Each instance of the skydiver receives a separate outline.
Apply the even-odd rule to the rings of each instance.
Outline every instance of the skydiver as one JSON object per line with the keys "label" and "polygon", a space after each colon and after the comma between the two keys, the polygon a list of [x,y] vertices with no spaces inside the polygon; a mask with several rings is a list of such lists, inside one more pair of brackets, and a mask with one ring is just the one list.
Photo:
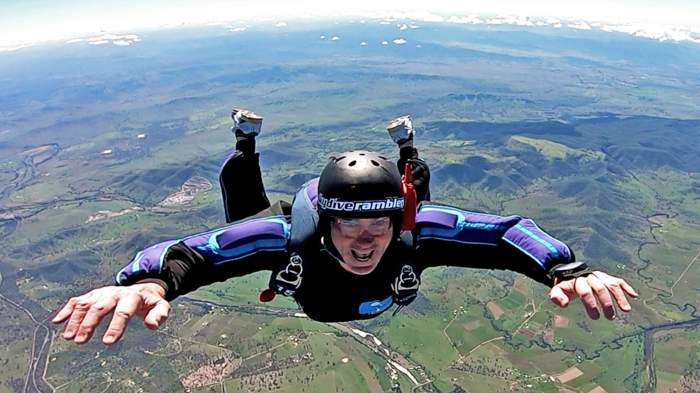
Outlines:
{"label": "skydiver", "polygon": [[430,202],[429,169],[413,145],[414,130],[409,116],[398,117],[388,125],[389,134],[399,148],[398,166],[377,152],[351,151],[332,156],[320,176],[304,184],[295,196],[292,205],[281,201],[271,205],[264,190],[255,143],[264,119],[251,111],[234,109],[232,113],[237,148],[224,162],[220,175],[227,226],[188,237],[161,242],[140,251],[116,276],[116,285],[98,288],[69,300],[52,319],[54,323],[67,323],[62,337],[80,344],[87,342],[104,316],[114,314],[102,340],[105,345],[113,344],[121,338],[130,318],[139,315],[149,329],[156,329],[164,323],[170,311],[170,301],[202,286],[263,270],[271,272],[269,287],[259,295],[262,301],[269,301],[277,294],[291,296],[310,318],[320,321],[344,321],[374,318],[396,305],[394,313],[416,299],[422,272],[428,267],[447,266],[514,270],[550,287],[550,300],[563,308],[579,296],[589,317],[598,320],[601,308],[607,319],[615,319],[615,302],[624,313],[632,310],[626,295],[637,297],[635,290],[624,280],[600,271],[593,271],[584,263],[576,261],[573,251],[564,243],[544,232],[530,219],[518,216],[499,216],[474,212]]}

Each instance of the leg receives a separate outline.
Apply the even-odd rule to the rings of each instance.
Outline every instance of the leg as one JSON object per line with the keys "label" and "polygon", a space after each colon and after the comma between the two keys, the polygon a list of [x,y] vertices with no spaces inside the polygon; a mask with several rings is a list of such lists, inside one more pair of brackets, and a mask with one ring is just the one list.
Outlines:
{"label": "leg", "polygon": [[245,117],[241,118],[241,111],[234,109],[232,116],[234,120],[234,132],[236,136],[236,150],[226,158],[222,166],[219,176],[227,224],[253,215],[269,207],[271,207],[265,192],[259,164],[259,153],[255,153],[255,137],[259,132],[262,118],[246,110]]}
{"label": "leg", "polygon": [[415,134],[410,116],[401,116],[391,121],[387,129],[390,135],[400,148],[400,157],[397,164],[400,173],[403,175],[406,163],[410,163],[412,170],[412,182],[415,186],[418,204],[423,201],[430,200],[430,193],[429,186],[430,174],[428,165],[423,160],[419,158],[417,149],[413,146],[413,138]]}
{"label": "leg", "polygon": [[430,200],[430,191],[429,187],[430,175],[429,168],[426,162],[420,158],[419,158],[417,149],[411,145],[409,146],[400,147],[400,157],[397,164],[400,172],[403,175],[406,163],[410,163],[412,170],[412,182],[416,190],[417,202],[428,201]]}

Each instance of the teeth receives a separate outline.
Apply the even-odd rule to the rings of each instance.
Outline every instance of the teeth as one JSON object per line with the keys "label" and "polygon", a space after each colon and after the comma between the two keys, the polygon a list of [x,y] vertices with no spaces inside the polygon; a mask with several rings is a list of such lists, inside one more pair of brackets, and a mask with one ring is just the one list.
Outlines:
{"label": "teeth", "polygon": [[351,250],[351,252],[354,258],[361,262],[365,262],[369,260],[373,254],[374,250],[371,251],[365,254],[361,254],[355,250]]}

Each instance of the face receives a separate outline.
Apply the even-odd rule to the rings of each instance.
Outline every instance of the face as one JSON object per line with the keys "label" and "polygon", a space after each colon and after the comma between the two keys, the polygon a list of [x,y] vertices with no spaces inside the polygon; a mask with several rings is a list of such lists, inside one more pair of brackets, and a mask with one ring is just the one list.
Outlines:
{"label": "face", "polygon": [[331,225],[331,239],[343,260],[340,264],[342,268],[353,274],[364,275],[371,273],[377,266],[381,258],[391,242],[393,234],[392,222],[389,217],[358,219],[333,218]]}

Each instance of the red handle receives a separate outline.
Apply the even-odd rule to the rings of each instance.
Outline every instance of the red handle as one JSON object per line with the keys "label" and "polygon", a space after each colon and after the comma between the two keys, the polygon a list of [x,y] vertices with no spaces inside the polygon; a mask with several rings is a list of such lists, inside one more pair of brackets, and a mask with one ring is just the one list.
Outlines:
{"label": "red handle", "polygon": [[401,230],[412,230],[415,226],[417,202],[417,197],[414,185],[412,183],[412,168],[410,163],[406,163],[403,176],[402,177],[402,191],[404,199],[404,204],[402,226]]}
{"label": "red handle", "polygon": [[268,302],[272,301],[275,297],[276,294],[274,290],[270,288],[268,288],[264,290],[259,294],[259,300],[262,302]]}

